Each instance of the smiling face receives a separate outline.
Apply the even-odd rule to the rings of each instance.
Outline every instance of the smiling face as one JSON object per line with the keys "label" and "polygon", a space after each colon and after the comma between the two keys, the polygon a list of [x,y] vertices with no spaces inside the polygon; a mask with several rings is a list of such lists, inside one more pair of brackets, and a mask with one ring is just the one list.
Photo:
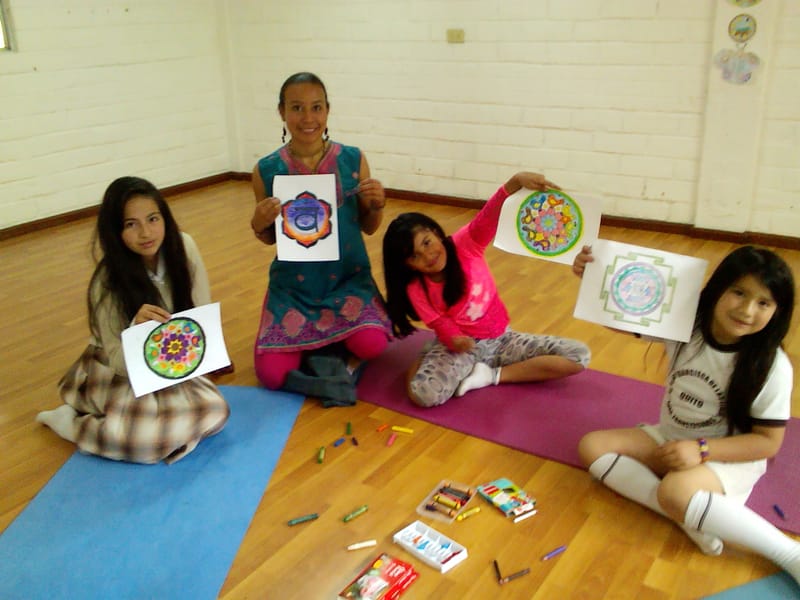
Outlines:
{"label": "smiling face", "polygon": [[445,277],[443,272],[447,262],[447,251],[442,241],[436,233],[426,228],[420,228],[414,233],[413,246],[413,253],[406,260],[406,264],[412,269],[426,275],[435,281],[441,281]]}
{"label": "smiling face", "polygon": [[279,111],[295,145],[312,146],[319,143],[327,126],[328,106],[325,90],[319,85],[312,83],[297,83],[287,86],[284,93],[283,104],[279,106]]}
{"label": "smiling face", "polygon": [[756,333],[765,328],[777,309],[777,305],[770,290],[757,278],[751,275],[747,275],[737,280],[722,293],[714,308],[711,332],[715,340],[720,344],[727,345],[736,343],[744,336]]}
{"label": "smiling face", "polygon": [[165,226],[163,217],[155,200],[148,196],[136,195],[129,198],[126,203],[124,209],[123,225],[121,237],[126,247],[133,252],[141,256],[150,270],[155,272],[158,261],[158,253],[165,237]]}

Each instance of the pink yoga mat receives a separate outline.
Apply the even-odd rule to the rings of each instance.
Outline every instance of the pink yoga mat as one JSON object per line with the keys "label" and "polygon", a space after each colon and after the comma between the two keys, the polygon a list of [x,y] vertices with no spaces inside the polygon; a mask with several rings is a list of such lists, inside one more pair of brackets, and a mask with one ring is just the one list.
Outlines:
{"label": "pink yoga mat", "polygon": [[[392,342],[384,353],[366,366],[358,386],[358,399],[435,424],[565,464],[580,467],[577,451],[577,443],[585,433],[599,429],[634,426],[642,422],[657,423],[663,390],[662,386],[589,369],[582,373],[565,379],[532,384],[506,384],[473,391],[434,408],[420,408],[409,401],[405,393],[405,373],[425,342],[433,338],[429,332],[421,331],[405,339]],[[789,423],[783,447],[751,494],[748,506],[782,529],[800,534],[800,479],[796,475],[800,453],[800,420],[792,418]],[[782,519],[773,508],[779,506],[786,518]]]}

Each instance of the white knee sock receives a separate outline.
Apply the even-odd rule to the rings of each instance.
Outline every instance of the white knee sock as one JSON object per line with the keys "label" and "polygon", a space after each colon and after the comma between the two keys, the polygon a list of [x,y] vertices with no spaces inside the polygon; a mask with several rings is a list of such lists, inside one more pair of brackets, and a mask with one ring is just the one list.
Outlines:
{"label": "white knee sock", "polygon": [[468,376],[461,382],[456,390],[455,395],[458,397],[462,396],[469,391],[486,387],[490,385],[497,385],[500,377],[501,367],[493,368],[486,364],[481,362],[477,362]]}
{"label": "white knee sock", "polygon": [[38,413],[36,421],[49,427],[60,436],[68,441],[75,442],[77,433],[76,431],[75,420],[77,413],[70,405],[65,404],[55,409]]}
{"label": "white knee sock", "polygon": [[685,516],[685,525],[707,533],[715,535],[727,541],[741,545],[773,561],[789,573],[800,584],[800,543],[787,536],[763,518],[745,506],[720,494],[704,491],[697,491],[691,498]]}
{"label": "white knee sock", "polygon": [[[607,486],[618,493],[668,518],[658,502],[657,495],[657,490],[661,480],[645,465],[629,457],[611,453],[607,453],[599,457],[590,465],[589,470],[592,475]],[[722,552],[723,544],[719,537],[699,532],[694,529],[681,526],[685,533],[707,555],[718,555]]]}

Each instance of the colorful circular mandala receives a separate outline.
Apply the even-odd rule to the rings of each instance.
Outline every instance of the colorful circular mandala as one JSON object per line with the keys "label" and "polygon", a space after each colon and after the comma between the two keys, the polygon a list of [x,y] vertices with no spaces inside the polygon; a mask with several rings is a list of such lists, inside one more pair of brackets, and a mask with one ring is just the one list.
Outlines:
{"label": "colorful circular mandala", "polygon": [[524,247],[534,254],[548,257],[562,254],[572,248],[581,236],[583,229],[583,218],[578,204],[563,191],[550,190],[543,192],[534,192],[522,201],[518,210],[516,221],[517,232]]}
{"label": "colorful circular mandala", "polygon": [[634,262],[626,265],[617,271],[612,278],[610,286],[611,297],[617,306],[626,313],[637,316],[644,316],[656,310],[664,300],[666,292],[666,285],[663,277],[659,271],[650,264],[641,262]]}
{"label": "colorful circular mandala", "polygon": [[189,318],[176,318],[163,323],[151,331],[144,344],[144,356],[146,365],[157,375],[170,379],[179,379],[187,376],[196,370],[201,363],[205,352],[205,335],[199,323]]}

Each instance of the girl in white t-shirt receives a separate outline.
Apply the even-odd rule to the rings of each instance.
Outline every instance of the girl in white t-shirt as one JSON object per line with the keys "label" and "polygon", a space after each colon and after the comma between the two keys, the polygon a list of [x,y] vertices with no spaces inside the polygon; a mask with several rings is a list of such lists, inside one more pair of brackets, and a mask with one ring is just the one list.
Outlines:
{"label": "girl in white t-shirt", "polygon": [[[781,345],[791,323],[794,301],[794,280],[789,266],[778,256],[769,250],[746,246],[734,250],[718,266],[701,292],[692,338],[685,344],[665,342],[670,361],[659,425],[590,432],[579,442],[579,454],[592,475],[615,491],[675,521],[706,554],[721,554],[724,540],[744,546],[770,559],[800,581],[800,545],[743,504],[766,468],[766,460],[778,454],[791,412],[792,366]],[[585,246],[573,263],[573,272],[582,277],[586,263],[593,261],[590,248]]]}

